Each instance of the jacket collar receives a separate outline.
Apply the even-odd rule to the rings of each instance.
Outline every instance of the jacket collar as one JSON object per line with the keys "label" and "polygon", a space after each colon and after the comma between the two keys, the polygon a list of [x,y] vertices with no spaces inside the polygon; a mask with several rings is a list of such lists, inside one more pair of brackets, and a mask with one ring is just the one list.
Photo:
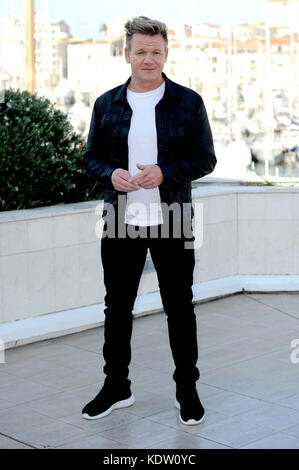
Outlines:
{"label": "jacket collar", "polygon": [[[165,92],[164,97],[174,98],[179,97],[181,96],[181,92],[179,86],[174,82],[169,79],[168,78],[164,72],[162,72],[162,77],[164,78],[165,82]],[[118,102],[127,103],[126,95],[127,93],[127,88],[131,80],[130,76],[129,79],[122,85],[120,87],[114,97],[113,102]]]}

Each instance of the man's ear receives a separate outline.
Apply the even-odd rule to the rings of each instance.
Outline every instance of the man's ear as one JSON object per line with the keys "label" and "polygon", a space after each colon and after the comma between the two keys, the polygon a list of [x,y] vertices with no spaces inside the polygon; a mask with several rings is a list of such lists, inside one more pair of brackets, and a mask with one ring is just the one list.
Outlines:
{"label": "man's ear", "polygon": [[165,63],[167,61],[168,55],[168,49],[167,47],[165,54]]}
{"label": "man's ear", "polygon": [[126,61],[128,63],[130,63],[130,54],[127,48],[124,49]]}

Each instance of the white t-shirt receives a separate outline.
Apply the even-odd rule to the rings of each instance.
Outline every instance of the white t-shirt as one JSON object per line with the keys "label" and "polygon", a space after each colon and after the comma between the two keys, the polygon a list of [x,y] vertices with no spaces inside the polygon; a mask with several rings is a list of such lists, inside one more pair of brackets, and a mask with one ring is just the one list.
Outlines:
{"label": "white t-shirt", "polygon": [[[127,89],[127,98],[133,112],[128,137],[128,170],[131,176],[133,176],[141,171],[136,167],[137,163],[144,165],[153,164],[157,164],[157,138],[155,116],[155,107],[164,95],[165,87],[165,81],[161,86],[151,91],[142,93],[137,93]],[[125,223],[132,225],[141,226],[157,225],[163,223],[160,194],[158,187],[149,189],[141,188],[127,193],[127,203],[125,217]]]}

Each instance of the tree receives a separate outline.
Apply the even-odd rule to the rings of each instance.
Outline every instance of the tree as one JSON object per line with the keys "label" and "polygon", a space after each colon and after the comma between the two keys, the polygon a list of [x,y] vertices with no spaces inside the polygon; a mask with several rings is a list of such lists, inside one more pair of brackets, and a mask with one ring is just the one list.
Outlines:
{"label": "tree", "polygon": [[88,175],[84,163],[83,154],[86,144],[79,134],[75,133],[67,116],[60,111],[46,98],[41,98],[24,91],[10,89],[5,91],[5,102],[0,105],[0,211],[45,206],[60,203],[67,203],[102,198],[103,192],[99,185]]}

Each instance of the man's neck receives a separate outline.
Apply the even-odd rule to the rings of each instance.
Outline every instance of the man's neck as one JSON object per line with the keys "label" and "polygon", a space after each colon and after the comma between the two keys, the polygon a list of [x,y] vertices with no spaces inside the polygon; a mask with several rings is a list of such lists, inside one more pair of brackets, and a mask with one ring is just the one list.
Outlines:
{"label": "man's neck", "polygon": [[140,93],[148,92],[154,90],[162,85],[164,81],[163,77],[161,75],[161,79],[158,81],[150,83],[137,81],[137,80],[132,77],[130,82],[128,86],[128,89],[133,92]]}

